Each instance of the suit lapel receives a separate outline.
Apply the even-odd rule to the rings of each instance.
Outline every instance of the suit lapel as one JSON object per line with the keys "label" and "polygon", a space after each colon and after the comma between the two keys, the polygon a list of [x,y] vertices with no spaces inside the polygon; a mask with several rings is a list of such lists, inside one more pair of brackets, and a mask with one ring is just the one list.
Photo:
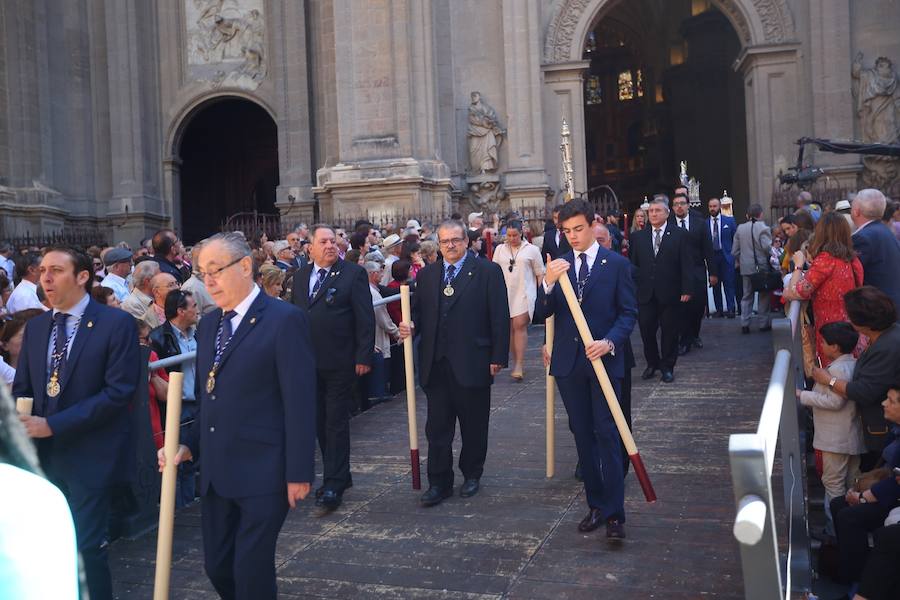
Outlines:
{"label": "suit lapel", "polygon": [[600,247],[594,261],[589,273],[588,279],[584,287],[582,297],[586,297],[590,290],[599,279],[601,275],[601,271],[605,269],[607,262],[607,257],[610,252],[604,248]]}
{"label": "suit lapel", "polygon": [[52,317],[52,311],[48,311],[27,324],[29,328],[34,327],[33,331],[29,331],[29,339],[33,340],[29,349],[29,362],[32,378],[32,391],[35,403],[35,414],[46,414],[46,404],[45,387],[47,383],[47,358],[50,336],[53,324]]}
{"label": "suit lapel", "polygon": [[74,339],[73,344],[65,364],[61,380],[61,391],[64,391],[67,386],[68,382],[72,379],[71,375],[75,372],[76,365],[82,351],[89,341],[91,336],[99,313],[98,306],[93,300],[90,300],[86,307]]}
{"label": "suit lapel", "polygon": [[[455,293],[449,297],[447,308],[451,309],[458,299],[462,294],[475,274],[477,269],[476,258],[473,258],[471,254],[468,254],[459,272],[451,283]],[[442,264],[442,277],[444,272]]]}
{"label": "suit lapel", "polygon": [[[254,327],[261,318],[267,302],[267,297],[264,291],[261,290],[247,312],[242,318],[237,330],[233,334],[223,354],[219,365],[220,369],[234,350]],[[213,338],[213,345],[216,343]]]}
{"label": "suit lapel", "polygon": [[[341,259],[338,259],[332,266],[316,293],[316,295],[309,302],[309,306],[311,306],[317,302],[324,294],[326,290],[334,284],[342,275],[344,271],[345,262]],[[307,277],[307,286],[309,280]]]}

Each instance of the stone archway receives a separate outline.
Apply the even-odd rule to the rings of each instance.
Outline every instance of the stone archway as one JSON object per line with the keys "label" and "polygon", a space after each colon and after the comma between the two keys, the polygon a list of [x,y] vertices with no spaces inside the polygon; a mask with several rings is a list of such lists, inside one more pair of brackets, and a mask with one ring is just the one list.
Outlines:
{"label": "stone archway", "polygon": [[[794,20],[786,0],[710,0],[728,18],[737,33],[743,48],[733,67],[743,75],[745,86],[748,167],[750,181],[749,200],[768,205],[778,169],[787,166],[795,148],[794,141],[802,135],[798,107],[800,62]],[[623,0],[558,0],[545,32],[543,54],[545,116],[547,131],[557,131],[562,118],[568,119],[573,132],[584,132],[584,108],[582,98],[582,77],[589,64],[582,56],[588,31],[614,6]],[[583,140],[575,139],[573,156],[577,189],[586,190],[586,160]],[[549,161],[551,180],[558,185],[561,177],[558,161]],[[550,135],[546,147],[549,157],[558,142]],[[774,114],[772,106],[783,107],[783,111]]]}

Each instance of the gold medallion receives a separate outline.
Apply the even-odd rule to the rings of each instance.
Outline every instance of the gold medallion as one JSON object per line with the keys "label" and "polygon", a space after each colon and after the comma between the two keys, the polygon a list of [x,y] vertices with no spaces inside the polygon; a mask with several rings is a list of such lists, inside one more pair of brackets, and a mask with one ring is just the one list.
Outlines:
{"label": "gold medallion", "polygon": [[443,292],[445,296],[449,297],[453,296],[454,292],[454,288],[448,283],[444,289]]}
{"label": "gold medallion", "polygon": [[209,372],[208,377],[206,383],[206,389],[207,393],[212,393],[215,387],[216,382],[215,379],[215,371],[213,370]]}
{"label": "gold medallion", "polygon": [[53,373],[51,376],[46,388],[47,394],[49,397],[54,398],[58,396],[61,390],[61,388],[58,380],[57,373]]}

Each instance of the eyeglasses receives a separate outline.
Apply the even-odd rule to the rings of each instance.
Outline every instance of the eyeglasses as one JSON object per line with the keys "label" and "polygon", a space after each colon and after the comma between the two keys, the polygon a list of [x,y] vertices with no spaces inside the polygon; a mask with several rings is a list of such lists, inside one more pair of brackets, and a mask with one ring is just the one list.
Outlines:
{"label": "eyeglasses", "polygon": [[454,246],[465,242],[467,238],[459,237],[447,239],[439,240],[439,244],[442,246]]}
{"label": "eyeglasses", "polygon": [[220,268],[204,272],[199,270],[195,272],[199,278],[204,279],[208,277],[212,278],[213,280],[217,280],[223,271],[236,264],[240,262],[244,257],[239,257],[230,263]]}

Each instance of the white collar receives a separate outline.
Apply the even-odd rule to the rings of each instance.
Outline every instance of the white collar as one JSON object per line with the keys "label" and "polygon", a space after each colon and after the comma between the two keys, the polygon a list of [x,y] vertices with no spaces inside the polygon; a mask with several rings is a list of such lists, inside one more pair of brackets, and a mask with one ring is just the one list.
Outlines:
{"label": "white collar", "polygon": [[658,229],[662,232],[660,233],[665,233],[667,227],[668,221],[669,220],[665,221],[664,221],[662,225],[658,228],[651,225],[650,226],[651,231],[654,233]]}
{"label": "white collar", "polygon": [[313,272],[316,273],[320,270],[323,269],[327,272],[331,270],[336,262],[330,266],[326,267],[327,266],[321,266],[318,264],[314,262],[313,265]]}
{"label": "white collar", "polygon": [[22,286],[26,289],[29,289],[36,292],[37,288],[37,284],[30,281],[24,278],[23,277],[17,287]]}
{"label": "white collar", "polygon": [[260,289],[258,285],[254,284],[251,292],[233,309],[240,317],[244,317],[260,292]]}
{"label": "white collar", "polygon": [[[90,296],[86,293],[77,303],[66,312],[71,317],[75,317],[76,320],[82,317],[90,300]],[[54,316],[61,311],[57,309],[52,310]]]}
{"label": "white collar", "polygon": [[118,282],[125,283],[126,279],[113,273],[108,273],[104,279],[109,278],[113,280]]}
{"label": "white collar", "polygon": [[857,233],[870,224],[876,221],[876,220],[872,219],[874,220],[870,220],[858,227],[854,233],[854,234]]}
{"label": "white collar", "polygon": [[576,261],[577,263],[577,260],[581,254],[586,254],[588,257],[588,262],[592,265],[595,260],[600,247],[598,243],[595,241],[586,251],[582,252],[575,250],[574,253]]}

